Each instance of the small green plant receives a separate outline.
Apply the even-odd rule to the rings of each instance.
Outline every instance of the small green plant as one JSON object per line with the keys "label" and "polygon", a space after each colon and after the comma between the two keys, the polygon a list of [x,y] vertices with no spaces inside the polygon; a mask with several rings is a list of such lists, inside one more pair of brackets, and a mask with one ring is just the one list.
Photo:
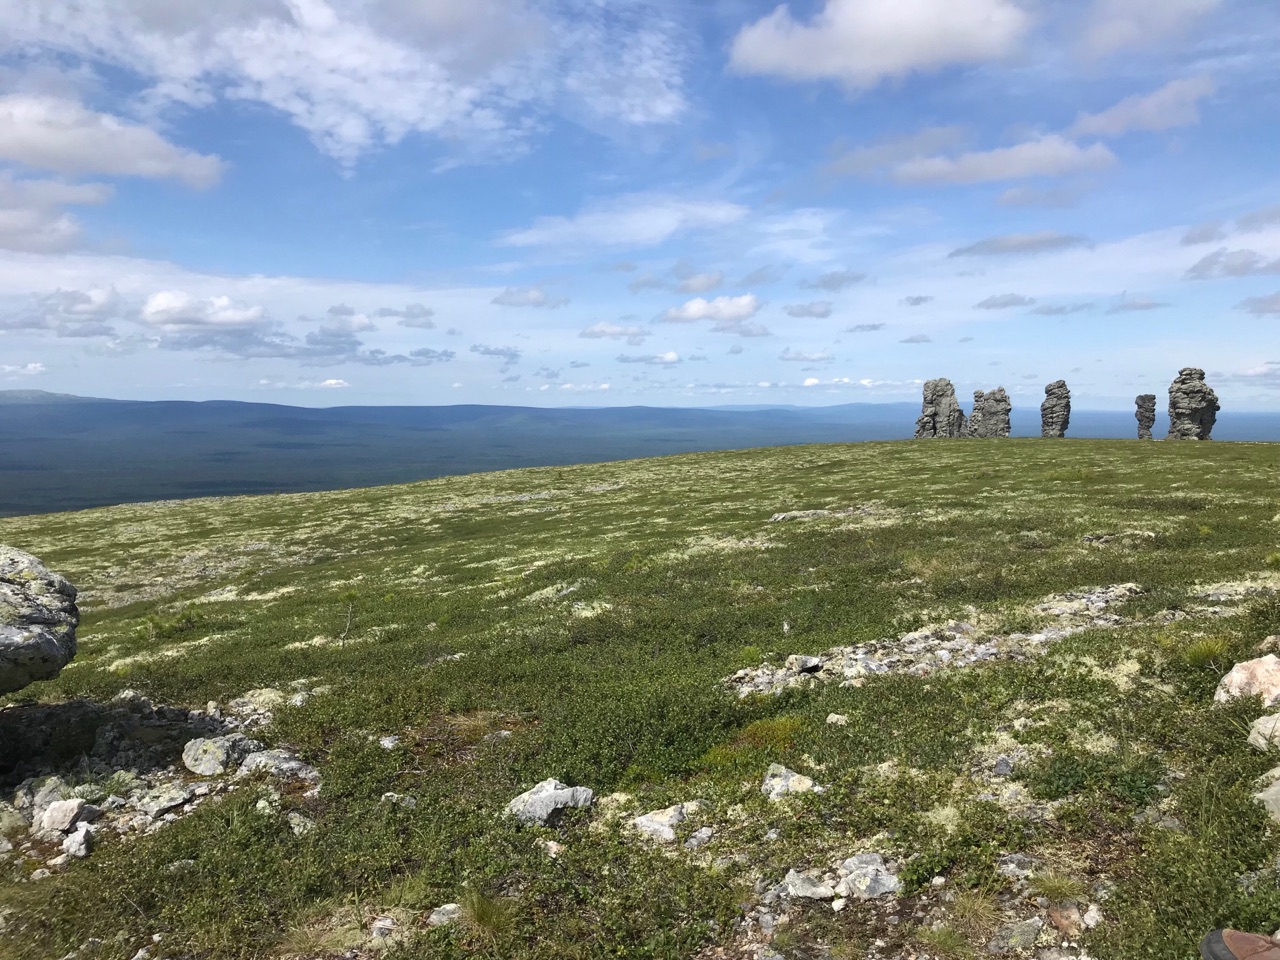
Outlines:
{"label": "small green plant", "polygon": [[495,943],[506,937],[514,927],[515,913],[514,905],[510,899],[496,896],[489,896],[477,888],[469,888],[464,892],[460,903],[464,924],[469,934],[476,939],[489,944]]}
{"label": "small green plant", "polygon": [[949,907],[951,926],[958,935],[969,938],[979,938],[988,934],[995,926],[1001,916],[999,905],[990,889],[983,887],[958,891]]}
{"label": "small green plant", "polygon": [[921,927],[915,932],[914,939],[927,951],[949,960],[959,960],[973,956],[974,953],[966,937],[955,927],[944,925],[936,928]]}
{"label": "small green plant", "polygon": [[1037,873],[1031,878],[1030,885],[1038,894],[1055,903],[1070,901],[1078,901],[1084,898],[1088,889],[1086,884],[1077,878],[1058,872]]}
{"label": "small green plant", "polygon": [[1205,637],[1194,641],[1184,649],[1182,656],[1185,662],[1194,669],[1212,668],[1216,672],[1221,672],[1221,668],[1228,651],[1228,645],[1225,639],[1218,637]]}
{"label": "small green plant", "polygon": [[1280,552],[1274,552],[1267,555],[1264,560],[1264,565],[1270,568],[1275,569],[1280,568]]}

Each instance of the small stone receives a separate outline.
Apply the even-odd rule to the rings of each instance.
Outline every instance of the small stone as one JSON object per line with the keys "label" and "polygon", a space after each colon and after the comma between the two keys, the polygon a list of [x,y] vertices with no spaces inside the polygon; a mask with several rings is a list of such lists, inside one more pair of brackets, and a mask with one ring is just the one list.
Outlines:
{"label": "small stone", "polygon": [[786,664],[786,669],[801,673],[816,673],[820,671],[823,665],[823,661],[819,657],[804,655],[792,655],[787,657]]}
{"label": "small stone", "polygon": [[815,786],[814,781],[810,778],[797,773],[780,764],[770,764],[760,790],[770,801],[777,801],[788,795],[805,793],[813,791]]}
{"label": "small stone", "polygon": [[1103,916],[1101,910],[1096,904],[1092,904],[1086,910],[1082,918],[1082,922],[1085,928],[1090,930],[1096,928],[1103,920]]}
{"label": "small stone", "polygon": [[428,916],[426,922],[429,927],[436,927],[448,925],[457,921],[461,916],[461,906],[456,903],[448,903],[435,908]]}
{"label": "small stone", "polygon": [[838,913],[844,910],[848,902],[847,898],[843,897],[837,897],[831,903],[833,911]]}
{"label": "small stone", "polygon": [[1241,696],[1262,696],[1265,706],[1271,707],[1280,702],[1280,659],[1273,653],[1259,658],[1237,664],[1221,681],[1215,693],[1215,702],[1225,702]]}
{"label": "small stone", "polygon": [[1044,921],[1038,917],[1010,923],[999,928],[992,939],[987,945],[988,952],[998,955],[1005,955],[1024,952],[1033,948],[1044,925]]}
{"label": "small stone", "polygon": [[385,750],[392,750],[399,746],[401,742],[401,737],[394,735],[380,737],[378,741],[380,747]]}
{"label": "small stone", "polygon": [[705,826],[695,831],[685,842],[683,846],[688,850],[696,850],[709,843],[714,836],[714,831],[711,827]]}
{"label": "small stone", "polygon": [[1049,920],[1058,931],[1069,938],[1079,936],[1083,928],[1082,916],[1078,908],[1073,903],[1060,906],[1051,906],[1048,910]]}
{"label": "small stone", "polygon": [[700,809],[701,805],[697,800],[686,803],[680,803],[664,809],[654,811],[637,817],[632,820],[632,827],[645,836],[663,843],[673,842],[677,839],[674,828]]}
{"label": "small stone", "polygon": [[825,883],[819,883],[793,869],[788,872],[783,881],[784,893],[793,898],[820,900],[831,900],[835,898],[836,892],[831,886]]}
{"label": "small stone", "polygon": [[826,723],[830,725],[841,726],[846,726],[850,720],[847,715],[835,713],[829,713],[826,719]]}
{"label": "small stone", "polygon": [[534,841],[535,846],[542,848],[551,859],[556,859],[563,853],[565,846],[557,841],[539,838]]}
{"label": "small stone", "polygon": [[51,876],[51,871],[45,868],[36,868],[30,876],[31,880],[36,881],[44,879]]}
{"label": "small stone", "polygon": [[388,791],[381,796],[380,800],[385,803],[389,803],[401,806],[407,809],[415,809],[417,805],[417,798],[410,796],[402,795],[395,792]]}
{"label": "small stone", "polygon": [[868,900],[891,895],[896,895],[901,889],[902,884],[897,875],[889,870],[880,854],[870,853],[862,853],[846,859],[839,867],[839,873],[843,876],[836,888],[836,892],[843,897],[854,897],[861,900]]}
{"label": "small stone", "polygon": [[178,784],[171,784],[152,791],[139,798],[135,803],[136,808],[154,819],[186,803],[194,793],[191,787]]}
{"label": "small stone", "polygon": [[571,787],[551,778],[543,781],[510,801],[505,809],[506,814],[514,816],[523,823],[546,826],[559,820],[568,809],[585,808],[591,805],[594,795],[589,787]]}
{"label": "small stone", "polygon": [[997,862],[997,871],[1000,875],[1014,879],[1025,879],[1031,877],[1034,871],[1034,862],[1028,855],[1018,853],[1001,856]]}
{"label": "small stone", "polygon": [[1251,724],[1248,739],[1248,743],[1255,748],[1265,752],[1275,748],[1280,748],[1280,713],[1259,718]]}
{"label": "small stone", "polygon": [[995,777],[1008,777],[1014,771],[1014,762],[1009,756],[1001,755],[996,760],[992,772]]}
{"label": "small stone", "polygon": [[65,854],[71,857],[82,858],[88,857],[93,848],[93,836],[92,829],[87,823],[80,823],[73,832],[66,837],[62,844],[62,849]]}
{"label": "small stone", "polygon": [[294,835],[300,837],[307,835],[313,832],[317,829],[316,823],[311,819],[296,811],[292,811],[287,814],[286,819]]}

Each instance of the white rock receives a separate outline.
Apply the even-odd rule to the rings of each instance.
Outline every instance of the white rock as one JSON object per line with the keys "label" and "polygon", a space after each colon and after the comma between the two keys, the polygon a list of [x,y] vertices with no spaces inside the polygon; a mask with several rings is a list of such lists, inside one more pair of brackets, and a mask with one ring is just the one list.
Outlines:
{"label": "white rock", "polygon": [[510,801],[505,809],[506,814],[514,816],[522,822],[528,824],[547,825],[559,819],[567,809],[590,807],[594,796],[593,791],[585,787],[570,787],[551,777]]}
{"label": "white rock", "polygon": [[563,853],[565,846],[557,841],[541,838],[537,838],[534,843],[546,853],[549,858],[556,859]]}
{"label": "white rock", "polygon": [[320,780],[319,772],[314,768],[287,751],[278,749],[253,752],[246,756],[235,776],[239,779],[260,772],[283,779],[295,779],[314,783]]}
{"label": "white rock", "polygon": [[788,795],[805,793],[813,791],[815,786],[814,781],[808,777],[791,770],[780,764],[770,764],[760,790],[770,801],[777,801]]}
{"label": "white rock", "polygon": [[789,655],[785,662],[786,669],[801,673],[815,673],[821,670],[823,662],[820,657],[806,655]]}
{"label": "white rock", "polygon": [[836,897],[831,904],[834,912],[840,912],[844,910],[848,902],[847,898],[843,897]]}
{"label": "white rock", "polygon": [[661,810],[657,810],[637,817],[632,820],[632,827],[642,834],[660,842],[668,843],[676,841],[675,826],[682,823],[701,808],[699,800],[677,804]]}
{"label": "white rock", "polygon": [[84,822],[77,824],[76,829],[65,838],[62,844],[62,849],[65,854],[72,857],[81,858],[87,857],[93,849],[93,837],[92,828]]}
{"label": "white rock", "polygon": [[872,853],[863,853],[849,858],[842,863],[838,871],[844,876],[835,889],[841,897],[853,897],[864,900],[895,894],[901,890],[901,882],[897,876],[888,869],[881,855]]}
{"label": "white rock", "polygon": [[80,819],[87,804],[83,799],[75,798],[64,800],[58,800],[51,803],[46,807],[37,824],[38,830],[42,832],[51,832],[64,833],[69,832]]}
{"label": "white rock", "polygon": [[849,719],[847,715],[835,713],[830,713],[826,719],[826,723],[830,725],[842,726],[846,726]]}
{"label": "white rock", "polygon": [[792,898],[798,898],[830,901],[835,898],[836,892],[829,884],[817,882],[793,869],[784,877],[783,886],[785,893]]}
{"label": "white rock", "polygon": [[1082,922],[1086,929],[1093,929],[1099,925],[1103,920],[1102,912],[1096,904],[1091,904],[1082,917]]}
{"label": "white rock", "polygon": [[435,908],[429,915],[426,922],[429,927],[437,927],[446,925],[456,922],[461,916],[461,906],[456,903],[448,903]]}
{"label": "white rock", "polygon": [[152,791],[139,798],[135,803],[136,808],[151,817],[156,818],[186,803],[193,796],[193,788],[179,784],[171,784]]}
{"label": "white rock", "polygon": [[1215,693],[1215,702],[1224,702],[1242,696],[1262,696],[1265,706],[1270,707],[1280,703],[1280,659],[1273,653],[1266,656],[1237,664],[1231,670],[1221,681]]}
{"label": "white rock", "polygon": [[1259,718],[1251,724],[1248,739],[1248,743],[1257,749],[1265,752],[1274,748],[1280,748],[1280,713]]}
{"label": "white rock", "polygon": [[287,814],[286,819],[294,835],[299,837],[307,835],[315,831],[317,827],[316,823],[311,819],[296,811],[292,811]]}

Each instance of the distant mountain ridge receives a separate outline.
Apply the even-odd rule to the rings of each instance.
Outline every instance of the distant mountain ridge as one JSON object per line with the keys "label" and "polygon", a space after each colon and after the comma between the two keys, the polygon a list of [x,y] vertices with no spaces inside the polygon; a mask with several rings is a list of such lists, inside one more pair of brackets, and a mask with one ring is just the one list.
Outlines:
{"label": "distant mountain ridge", "polygon": [[[822,407],[772,406],[700,408],[632,407],[531,407],[487,405],[302,407],[238,401],[125,401],[26,391],[0,391],[0,515],[63,511],[118,503],[220,495],[312,491],[405,482],[442,476],[535,466],[557,466],[692,452],[800,444],[910,439],[919,407],[917,403],[856,403]],[[1228,414],[1222,415],[1214,438],[1225,440],[1280,440],[1280,414]],[[1075,411],[1070,436],[1101,438],[1136,437],[1133,412]],[[1013,412],[1014,436],[1039,436],[1039,410],[1030,406]]]}

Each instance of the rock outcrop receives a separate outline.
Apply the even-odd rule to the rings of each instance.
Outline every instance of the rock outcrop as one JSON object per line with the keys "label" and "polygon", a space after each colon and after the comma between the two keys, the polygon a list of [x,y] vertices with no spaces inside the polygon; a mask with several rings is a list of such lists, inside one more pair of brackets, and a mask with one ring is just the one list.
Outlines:
{"label": "rock outcrop", "polygon": [[1045,438],[1059,438],[1064,437],[1069,426],[1071,407],[1071,394],[1065,380],[1058,380],[1045,386],[1046,397],[1041,406],[1042,431],[1041,436]]}
{"label": "rock outcrop", "polygon": [[953,384],[947,378],[939,378],[926,381],[923,391],[922,416],[916,420],[915,439],[940,438],[958,438],[966,435],[966,418],[956,397]]}
{"label": "rock outcrop", "polygon": [[1174,440],[1209,440],[1220,408],[1216,394],[1205,382],[1205,371],[1198,368],[1182,368],[1169,389],[1169,409],[1170,430],[1167,438]]}
{"label": "rock outcrop", "polygon": [[508,803],[505,812],[524,823],[543,826],[555,825],[569,809],[590,807],[594,797],[593,790],[585,787],[571,787],[552,778],[541,782]]}
{"label": "rock outcrop", "polygon": [[48,570],[36,557],[11,547],[0,545],[0,694],[16,691],[36,681],[54,678],[76,654],[75,631],[79,621],[75,587],[61,576]]}
{"label": "rock outcrop", "polygon": [[1157,397],[1153,394],[1144,394],[1136,396],[1136,417],[1138,424],[1138,439],[1153,439],[1152,431],[1156,420],[1156,405]]}
{"label": "rock outcrop", "polygon": [[967,436],[975,438],[1006,438],[1010,436],[1010,423],[1011,403],[1004,387],[987,392],[975,391],[973,410],[969,418]]}

